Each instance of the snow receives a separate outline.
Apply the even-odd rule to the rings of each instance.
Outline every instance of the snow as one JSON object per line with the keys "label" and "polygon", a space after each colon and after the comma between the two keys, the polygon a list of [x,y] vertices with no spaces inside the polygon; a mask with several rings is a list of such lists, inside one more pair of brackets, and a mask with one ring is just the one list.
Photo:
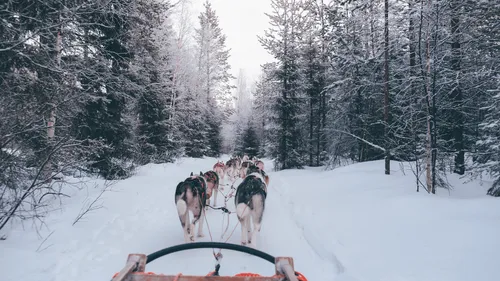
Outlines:
{"label": "snow", "polygon": [[[500,233],[500,199],[484,195],[489,185],[480,186],[476,181],[464,184],[462,179],[450,175],[450,182],[455,188],[449,192],[439,189],[437,196],[415,191],[415,179],[408,166],[404,172],[400,170],[399,163],[393,161],[390,177],[383,174],[383,160],[350,165],[329,171],[318,168],[272,172],[272,162],[268,160],[264,163],[270,179],[262,230],[258,240],[258,248],[275,256],[290,256],[294,258],[295,268],[310,280],[371,281],[423,281],[498,280],[496,264],[500,258],[500,242],[497,238]],[[82,220],[72,226],[73,221],[85,204],[100,194],[100,188],[90,187],[82,191],[72,191],[72,197],[63,199],[63,207],[46,218],[47,227],[34,232],[30,224],[15,224],[4,234],[8,238],[0,243],[0,270],[4,281],[74,280],[82,281],[107,280],[123,267],[129,253],[150,253],[169,246],[183,243],[183,234],[174,204],[174,191],[178,182],[188,177],[190,173],[209,170],[217,160],[212,158],[200,159],[183,158],[176,163],[144,166],[131,178],[115,183],[108,192],[103,193],[98,204],[105,206],[87,214]],[[211,248],[181,252],[166,256],[147,265],[146,270],[161,273],[206,274],[212,270],[215,263]],[[234,251],[222,250],[221,275],[232,275],[239,272],[255,272],[264,275],[273,275],[273,265],[256,257]],[[197,241],[220,241],[228,218],[219,210],[209,210],[207,217],[210,233],[205,223],[205,236]],[[240,243],[240,230],[235,214],[230,214],[228,232],[223,239],[231,243]],[[229,209],[234,210],[233,198],[228,202]],[[218,204],[224,199],[219,192]],[[103,182],[95,180],[102,188]]]}

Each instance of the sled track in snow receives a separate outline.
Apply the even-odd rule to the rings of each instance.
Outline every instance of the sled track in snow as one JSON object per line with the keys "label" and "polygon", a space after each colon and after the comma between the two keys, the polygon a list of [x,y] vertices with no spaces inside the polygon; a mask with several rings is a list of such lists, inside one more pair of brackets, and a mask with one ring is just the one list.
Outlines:
{"label": "sled track in snow", "polygon": [[[324,260],[331,262],[335,266],[337,274],[341,274],[345,272],[345,267],[335,254],[336,253],[329,253],[322,248],[322,246],[313,241],[320,241],[315,237],[310,237],[315,235],[310,233],[306,232],[302,223],[298,221],[293,211],[294,203],[290,199],[277,189],[273,186],[270,186],[272,190],[279,194],[280,200],[283,206],[292,206],[288,208],[288,212],[298,230],[300,229],[302,236],[305,240],[309,246],[316,254]],[[289,184],[279,177],[275,177],[275,182],[277,181],[279,186],[284,186]]]}

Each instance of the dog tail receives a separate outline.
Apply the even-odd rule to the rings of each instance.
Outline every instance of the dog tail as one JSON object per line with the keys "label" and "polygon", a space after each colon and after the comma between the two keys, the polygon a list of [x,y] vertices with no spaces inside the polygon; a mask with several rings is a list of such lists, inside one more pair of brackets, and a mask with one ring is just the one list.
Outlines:
{"label": "dog tail", "polygon": [[179,199],[176,204],[177,209],[178,213],[179,217],[180,216],[184,215],[187,211],[187,204],[185,200],[181,199]]}
{"label": "dog tail", "polygon": [[239,203],[236,208],[237,215],[239,218],[243,218],[247,217],[250,213],[251,210],[250,209],[248,205],[244,203]]}

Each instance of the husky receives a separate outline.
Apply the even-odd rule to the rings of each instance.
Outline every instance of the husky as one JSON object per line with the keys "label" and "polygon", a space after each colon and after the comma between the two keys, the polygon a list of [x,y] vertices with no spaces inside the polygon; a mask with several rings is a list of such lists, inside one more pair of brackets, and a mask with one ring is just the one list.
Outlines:
{"label": "husky", "polygon": [[223,180],[224,182],[225,170],[225,165],[223,161],[218,161],[213,167],[213,172],[214,170],[217,174],[220,180],[220,185],[221,183],[220,189],[223,190],[224,190],[223,186],[222,185]]}
{"label": "husky", "polygon": [[208,171],[203,174],[203,176],[207,183],[207,191],[206,206],[206,210],[208,210],[208,206],[210,205],[210,199],[213,194],[214,199],[214,203],[213,205],[215,208],[217,199],[217,195],[219,188],[219,178],[218,174],[214,171]]}
{"label": "husky", "polygon": [[[199,222],[198,231],[198,237],[204,237],[203,230],[203,223],[205,215],[205,211],[207,192],[207,182],[201,171],[199,176],[192,173],[190,177],[179,183],[176,188],[175,197],[175,202],[180,221],[184,232],[184,238],[186,243],[195,241],[194,236],[195,223]],[[193,212],[193,220],[189,223],[189,211]]]}
{"label": "husky", "polygon": [[243,161],[241,165],[241,168],[239,172],[240,178],[245,178],[247,173],[247,169],[251,166],[254,166],[254,163],[250,161],[246,160],[248,161]]}
{"label": "husky", "polygon": [[[267,196],[267,186],[262,171],[255,166],[250,166],[247,170],[247,175],[241,184],[238,186],[235,197],[235,203],[237,216],[241,225],[241,244],[245,245],[249,244],[256,249],[257,243],[257,235],[260,231],[265,207],[265,200]],[[252,223],[253,225],[253,232],[252,229]]]}
{"label": "husky", "polygon": [[264,169],[264,165],[263,161],[256,159],[254,161],[255,166],[256,166],[261,170],[263,171]]}
{"label": "husky", "polygon": [[233,180],[238,176],[240,168],[241,168],[241,159],[238,157],[234,158],[233,158],[227,161],[225,167],[225,172],[231,180]]}

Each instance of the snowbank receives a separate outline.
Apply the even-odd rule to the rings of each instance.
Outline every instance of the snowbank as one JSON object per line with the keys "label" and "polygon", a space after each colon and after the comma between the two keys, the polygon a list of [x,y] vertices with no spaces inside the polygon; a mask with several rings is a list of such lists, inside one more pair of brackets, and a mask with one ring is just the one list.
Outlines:
{"label": "snowbank", "polygon": [[342,273],[346,273],[360,280],[403,280],[407,281],[436,280],[498,280],[496,264],[500,258],[500,223],[500,199],[485,195],[487,187],[482,187],[475,183],[463,184],[458,177],[451,175],[450,180],[454,187],[452,191],[438,190],[436,195],[430,195],[424,192],[415,193],[415,178],[409,167],[405,166],[405,176],[396,162],[391,162],[392,170],[390,176],[383,175],[383,161],[375,161],[343,167],[327,172],[312,170],[282,172],[275,175],[282,183],[277,189],[281,194],[298,226],[303,227],[303,233],[320,256],[338,263]]}

